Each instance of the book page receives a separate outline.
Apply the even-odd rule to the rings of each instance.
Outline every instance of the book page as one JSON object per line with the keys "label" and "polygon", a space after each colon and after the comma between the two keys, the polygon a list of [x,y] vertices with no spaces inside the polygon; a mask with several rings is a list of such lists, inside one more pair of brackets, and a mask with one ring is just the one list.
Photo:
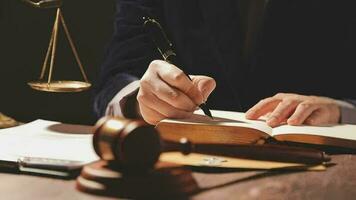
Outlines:
{"label": "book page", "polygon": [[335,138],[339,139],[356,140],[356,125],[342,124],[341,125],[319,126],[294,126],[284,125],[277,127],[273,129],[272,134],[273,136],[282,135],[294,134],[307,135],[314,135],[318,136]]}
{"label": "book page", "polygon": [[0,160],[16,162],[19,157],[31,157],[50,158],[67,160],[83,162],[83,164],[91,162],[99,159],[94,150],[92,144],[92,134],[90,134],[91,130],[90,126],[73,125],[50,121],[42,120],[37,120],[30,123],[16,127],[0,130]]}
{"label": "book page", "polygon": [[207,116],[205,116],[202,110],[197,110],[191,118],[185,119],[164,119],[163,122],[171,122],[185,124],[185,123],[190,124],[204,124],[214,126],[227,126],[244,127],[258,130],[270,135],[272,134],[272,128],[268,126],[264,120],[249,120],[245,118],[245,113],[229,111],[211,110],[214,119],[213,120]]}

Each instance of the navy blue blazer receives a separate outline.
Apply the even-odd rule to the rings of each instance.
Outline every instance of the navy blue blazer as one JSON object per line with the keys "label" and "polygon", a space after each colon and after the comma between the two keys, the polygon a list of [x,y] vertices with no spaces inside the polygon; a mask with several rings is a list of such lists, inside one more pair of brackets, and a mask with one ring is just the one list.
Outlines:
{"label": "navy blue blazer", "polygon": [[288,92],[309,95],[317,95],[326,96],[338,99],[356,99],[356,92],[348,87],[355,87],[354,81],[356,74],[352,73],[356,65],[356,0],[270,0],[266,10],[263,26],[258,38],[256,50],[251,59],[245,61],[242,56],[244,37],[241,27],[242,23],[237,0],[121,0],[117,4],[117,11],[115,19],[115,30],[106,54],[106,59],[101,68],[101,72],[95,91],[95,112],[98,117],[102,116],[108,103],[120,90],[133,80],[140,79],[152,60],[161,58],[156,49],[142,28],[142,17],[148,15],[155,18],[162,24],[174,46],[178,56],[179,67],[190,74],[201,74],[213,77],[217,83],[217,87],[209,98],[208,103],[211,108],[227,110],[244,111],[255,104],[260,99],[271,96],[279,92]]}

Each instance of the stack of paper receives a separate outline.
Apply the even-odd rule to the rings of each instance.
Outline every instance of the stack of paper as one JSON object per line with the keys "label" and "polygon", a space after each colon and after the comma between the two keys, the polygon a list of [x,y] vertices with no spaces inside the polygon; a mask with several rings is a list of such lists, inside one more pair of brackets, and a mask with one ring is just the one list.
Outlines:
{"label": "stack of paper", "polygon": [[31,157],[50,158],[83,162],[83,164],[91,162],[99,159],[93,148],[92,141],[91,127],[85,126],[62,124],[57,122],[42,120],[37,120],[30,123],[16,127],[0,130],[0,160],[3,161],[17,162],[18,159],[22,157]]}

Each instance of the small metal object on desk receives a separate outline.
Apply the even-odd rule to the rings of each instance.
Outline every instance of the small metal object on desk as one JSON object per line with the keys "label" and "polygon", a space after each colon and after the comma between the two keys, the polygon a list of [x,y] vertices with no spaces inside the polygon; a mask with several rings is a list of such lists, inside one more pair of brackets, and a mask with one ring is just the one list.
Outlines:
{"label": "small metal object on desk", "polygon": [[208,158],[204,158],[202,163],[200,164],[207,166],[220,166],[222,163],[227,162],[229,162],[225,159],[224,159],[216,157],[206,157]]}

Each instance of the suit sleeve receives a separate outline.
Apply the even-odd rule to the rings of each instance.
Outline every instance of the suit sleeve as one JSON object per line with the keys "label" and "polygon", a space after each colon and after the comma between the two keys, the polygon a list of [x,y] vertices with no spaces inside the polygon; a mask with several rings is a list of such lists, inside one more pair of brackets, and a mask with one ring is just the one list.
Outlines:
{"label": "suit sleeve", "polygon": [[342,123],[349,124],[356,124],[356,100],[352,99],[350,99],[344,100],[353,106],[351,107],[346,107],[341,106],[341,118],[340,122]]}
{"label": "suit sleeve", "polygon": [[127,85],[136,80],[140,79],[146,70],[151,61],[160,58],[156,49],[146,34],[143,29],[143,17],[146,16],[154,17],[159,20],[160,18],[160,5],[158,0],[118,0],[116,4],[116,11],[114,25],[114,32],[111,41],[108,45],[104,61],[100,70],[100,74],[94,89],[94,112],[97,118],[104,116],[107,105],[116,94]]}

